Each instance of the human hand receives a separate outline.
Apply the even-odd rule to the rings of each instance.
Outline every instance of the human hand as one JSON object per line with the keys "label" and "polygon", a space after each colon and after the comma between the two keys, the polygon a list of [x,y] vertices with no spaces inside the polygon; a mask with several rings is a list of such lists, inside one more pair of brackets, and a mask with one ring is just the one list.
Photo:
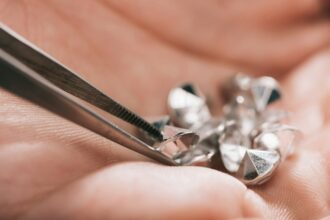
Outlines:
{"label": "human hand", "polygon": [[1,90],[0,104],[0,219],[172,219],[213,219],[246,218],[317,219],[329,214],[330,189],[329,138],[329,112],[330,78],[329,50],[330,28],[326,8],[320,1],[293,1],[275,0],[255,3],[239,1],[165,1],[156,3],[152,1],[49,1],[0,1],[0,17],[2,21],[79,73],[99,88],[140,114],[150,116],[165,113],[165,100],[170,87],[184,81],[195,81],[212,99],[214,113],[221,112],[221,101],[218,97],[219,85],[236,70],[255,74],[272,73],[282,81],[285,97],[283,108],[293,112],[293,120],[305,134],[294,156],[283,163],[270,181],[264,185],[248,189],[233,177],[211,169],[194,167],[168,167],[147,162],[145,158]]}

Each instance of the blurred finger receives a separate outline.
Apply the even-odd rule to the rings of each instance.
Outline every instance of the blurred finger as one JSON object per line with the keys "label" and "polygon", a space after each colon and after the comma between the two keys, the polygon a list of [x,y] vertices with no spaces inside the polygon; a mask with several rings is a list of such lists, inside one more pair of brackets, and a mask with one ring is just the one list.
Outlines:
{"label": "blurred finger", "polygon": [[[228,219],[236,217],[260,216],[260,210],[264,205],[263,201],[256,195],[251,192],[246,190],[245,186],[233,178],[225,174],[210,169],[194,167],[189,167],[173,168],[144,163],[129,163],[106,168],[78,181],[55,193],[49,198],[44,200],[36,206],[23,217],[26,219],[42,219],[51,217],[51,219]],[[58,209],[60,203],[62,208]]]}

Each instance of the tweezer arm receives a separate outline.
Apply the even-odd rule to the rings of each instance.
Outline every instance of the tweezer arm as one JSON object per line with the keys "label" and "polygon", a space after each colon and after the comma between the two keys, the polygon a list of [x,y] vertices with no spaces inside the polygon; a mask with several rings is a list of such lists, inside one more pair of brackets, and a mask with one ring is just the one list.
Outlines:
{"label": "tweezer arm", "polygon": [[129,123],[146,132],[157,141],[162,141],[163,137],[160,131],[141,117],[120,104],[96,88],[69,69],[29,42],[5,26],[0,24],[0,47],[9,54],[13,56],[20,61],[53,84],[65,91],[109,113]]}
{"label": "tweezer arm", "polygon": [[38,105],[64,118],[90,130],[125,147],[149,157],[159,162],[169,165],[176,165],[175,162],[161,153],[137,138],[131,135],[114,124],[85,106],[76,101],[67,94],[40,76],[33,70],[17,59],[6,52],[2,49],[0,49],[0,86],[9,91]]}

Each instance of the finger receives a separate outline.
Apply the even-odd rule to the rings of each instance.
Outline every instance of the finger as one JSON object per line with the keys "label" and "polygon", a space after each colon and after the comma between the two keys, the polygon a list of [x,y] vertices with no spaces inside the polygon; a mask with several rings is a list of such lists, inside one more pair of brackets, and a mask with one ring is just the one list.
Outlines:
{"label": "finger", "polygon": [[329,174],[328,176],[330,164],[327,159],[329,156],[329,138],[325,135],[327,126],[323,115],[324,98],[329,96],[329,92],[326,86],[329,82],[327,75],[329,68],[328,62],[330,53],[325,51],[307,61],[298,68],[294,70],[285,83],[284,88],[285,95],[287,95],[284,103],[290,108],[293,113],[293,120],[299,128],[303,130],[305,135],[300,144],[295,146],[296,150],[294,155],[282,163],[278,170],[270,181],[264,185],[255,189],[270,205],[273,214],[282,219],[315,219],[323,217],[329,213],[329,204],[330,192],[328,188],[330,181]]}
{"label": "finger", "polygon": [[[208,60],[224,61],[228,63],[233,63],[257,73],[262,71],[269,72],[284,72],[293,67],[304,58],[329,42],[329,20],[323,17],[324,4],[319,1],[307,0],[301,1],[297,0],[288,2],[284,1],[254,1],[252,8],[250,2],[238,1],[209,1],[205,2],[191,1],[172,2],[168,1],[158,4],[147,1],[138,2],[134,1],[117,1],[107,0],[106,2],[110,9],[115,11],[134,24],[165,43],[174,47],[179,50],[187,51],[201,59]],[[326,21],[327,25],[321,24]]]}
{"label": "finger", "polygon": [[329,115],[330,86],[329,88],[330,80],[329,74],[330,68],[329,62],[330,56],[329,50],[324,50],[324,51],[314,56],[302,64],[290,74],[288,79],[284,83],[284,90],[285,96],[284,104],[289,111],[293,112],[292,116],[292,120],[307,136],[319,131],[329,122]]}
{"label": "finger", "polygon": [[28,204],[50,192],[74,180],[106,165],[127,160],[147,160],[144,157],[97,135],[20,99],[8,93],[0,90],[0,195],[0,217],[1,219],[8,215],[15,215],[24,209],[28,208]]}
{"label": "finger", "polygon": [[[122,1],[110,0],[105,0],[104,3],[109,5],[112,9],[117,11],[132,21],[143,27],[163,36],[167,36],[171,39],[179,39],[184,35],[191,35],[190,38],[199,38],[200,35],[208,34],[207,30],[211,30],[213,35],[215,31],[224,28],[230,28],[231,25],[246,26],[252,26],[260,24],[267,25],[267,28],[277,25],[291,23],[299,18],[306,21],[310,18],[321,17],[327,6],[327,2],[320,0],[295,0],[288,2],[284,0],[270,1],[253,1],[255,7],[251,7],[250,3],[242,1],[216,1],[210,0],[201,2],[194,0],[182,1],[178,2],[174,1],[168,1],[156,4],[153,1],[147,0],[137,2],[129,0]],[[196,28],[203,31],[196,32]],[[218,32],[217,34],[221,34],[225,35],[225,33]],[[174,21],[176,25],[172,25]],[[196,33],[193,35],[190,33]]]}
{"label": "finger", "polygon": [[316,219],[329,214],[329,199],[330,192],[328,187],[329,183],[329,178],[328,174],[329,170],[325,166],[325,157],[319,152],[303,148],[297,151],[294,156],[282,163],[277,171],[270,181],[259,187],[253,189],[269,204],[271,216],[276,219]]}
{"label": "finger", "polygon": [[129,163],[106,168],[68,186],[66,188],[55,193],[48,199],[42,201],[24,216],[25,219],[44,219],[42,218],[61,219],[229,219],[235,217],[256,216],[260,216],[260,205],[264,205],[258,196],[246,190],[243,184],[242,184],[235,179],[225,174],[205,168],[190,168],[188,167],[176,168],[167,167],[144,163]]}

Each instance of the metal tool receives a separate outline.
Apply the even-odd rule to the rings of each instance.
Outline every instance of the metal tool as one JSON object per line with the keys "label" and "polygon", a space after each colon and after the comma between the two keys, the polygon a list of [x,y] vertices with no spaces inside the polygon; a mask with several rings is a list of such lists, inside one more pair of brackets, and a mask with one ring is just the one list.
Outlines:
{"label": "metal tool", "polygon": [[[168,97],[169,117],[163,117],[151,123],[129,110],[100,91],[73,72],[4,26],[0,25],[0,86],[13,93],[45,108],[60,116],[88,129],[123,146],[140,153],[162,163],[170,165],[189,165],[209,167],[225,171],[236,177],[247,185],[254,185],[261,184],[268,180],[283,161],[293,153],[293,142],[297,129],[291,126],[282,124],[283,111],[269,111],[268,106],[281,98],[282,94],[278,81],[270,77],[253,78],[243,74],[238,74],[228,81],[222,90],[225,101],[224,116],[220,119],[212,116],[204,96],[197,86],[190,84],[184,84],[171,90]],[[140,138],[136,137],[95,112],[85,104],[78,102],[77,97],[127,122],[143,131]]]}
{"label": "metal tool", "polygon": [[77,97],[125,121],[149,134],[155,141],[162,141],[163,137],[162,133],[156,128],[141,117],[126,108],[93,86],[69,69],[14,32],[4,25],[0,24],[0,86],[9,91],[38,105],[62,117],[132,150],[142,154],[162,163],[170,165],[176,165],[175,161],[165,155],[157,149],[141,140],[94,111],[85,104],[77,101]]}

